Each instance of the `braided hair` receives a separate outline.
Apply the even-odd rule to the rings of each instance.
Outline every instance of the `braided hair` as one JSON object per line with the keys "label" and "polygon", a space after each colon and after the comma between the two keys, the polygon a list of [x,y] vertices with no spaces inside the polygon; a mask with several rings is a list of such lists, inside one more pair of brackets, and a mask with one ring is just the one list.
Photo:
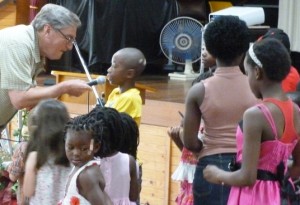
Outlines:
{"label": "braided hair", "polygon": [[131,116],[124,112],[121,112],[120,115],[121,116],[124,128],[124,133],[122,143],[120,146],[120,147],[119,151],[130,155],[134,157],[136,160],[137,156],[137,150],[139,143],[139,129],[137,124],[133,118]]}
{"label": "braided hair", "polygon": [[93,156],[97,156],[101,158],[106,157],[119,150],[123,133],[123,128],[121,118],[117,110],[113,108],[104,107],[96,106],[90,113],[76,117],[67,123],[67,129],[71,129],[77,131],[82,131],[89,132],[94,140],[100,144],[100,148],[98,152]]}

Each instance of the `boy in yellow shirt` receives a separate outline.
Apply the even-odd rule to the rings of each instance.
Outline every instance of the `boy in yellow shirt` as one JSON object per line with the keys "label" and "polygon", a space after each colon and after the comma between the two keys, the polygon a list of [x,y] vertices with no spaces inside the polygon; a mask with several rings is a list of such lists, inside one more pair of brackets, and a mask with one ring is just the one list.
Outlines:
{"label": "boy in yellow shirt", "polygon": [[144,54],[139,50],[135,48],[123,48],[118,51],[114,54],[112,58],[111,67],[107,71],[107,78],[112,85],[116,85],[119,86],[111,92],[105,105],[105,107],[109,107],[114,108],[120,112],[124,112],[130,115],[136,122],[138,126],[140,125],[142,105],[142,100],[140,95],[140,91],[135,87],[135,82],[137,77],[140,76],[144,69],[145,69],[146,61]]}

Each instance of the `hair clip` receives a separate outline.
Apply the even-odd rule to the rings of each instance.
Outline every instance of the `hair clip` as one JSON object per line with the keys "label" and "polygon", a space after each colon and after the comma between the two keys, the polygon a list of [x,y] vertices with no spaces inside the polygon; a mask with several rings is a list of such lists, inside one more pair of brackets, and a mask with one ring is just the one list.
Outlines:
{"label": "hair clip", "polygon": [[94,149],[94,139],[91,139],[90,144],[89,150],[89,154],[92,154]]}

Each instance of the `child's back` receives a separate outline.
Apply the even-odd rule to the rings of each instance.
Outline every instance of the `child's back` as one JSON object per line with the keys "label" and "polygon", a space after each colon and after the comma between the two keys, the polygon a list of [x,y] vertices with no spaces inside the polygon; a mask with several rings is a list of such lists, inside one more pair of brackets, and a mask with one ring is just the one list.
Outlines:
{"label": "child's back", "polygon": [[101,159],[101,165],[100,167],[106,182],[105,191],[110,197],[114,204],[120,204],[127,205],[132,204],[129,198],[131,181],[135,179],[135,183],[137,184],[136,163],[133,157],[127,154],[119,152],[111,157],[106,157]]}
{"label": "child's back", "polygon": [[[115,205],[123,204],[124,205],[129,205],[137,201],[139,191],[137,179],[137,165],[134,156],[120,152],[120,148],[123,143],[128,145],[128,150],[126,150],[135,156],[138,142],[132,143],[133,139],[138,140],[138,136],[131,136],[132,140],[128,140],[128,134],[133,132],[128,130],[134,129],[137,133],[137,126],[134,120],[130,118],[134,126],[131,127],[125,124],[122,120],[123,119],[118,111],[112,108],[102,107],[96,107],[91,111],[91,115],[93,115],[96,122],[99,121],[99,126],[103,127],[101,148],[98,153],[101,159],[101,163],[100,168],[103,174],[106,183],[105,190]],[[129,118],[131,116],[125,115]]]}
{"label": "child's back", "polygon": [[69,163],[64,150],[64,127],[69,118],[69,117],[66,107],[60,102],[53,99],[44,100],[39,103],[30,114],[28,123],[29,127],[30,139],[27,146],[25,158],[26,160],[25,166],[24,187],[24,192],[25,196],[30,197],[30,204],[34,205],[41,204],[57,204],[63,195],[66,182],[70,169]]}
{"label": "child's back", "polygon": [[[36,181],[37,181],[35,189],[35,193],[30,199],[30,204],[32,205],[45,204],[57,204],[59,201],[63,196],[66,184],[67,179],[71,170],[71,169],[68,165],[68,167],[60,165],[56,165],[54,161],[54,157],[50,156],[47,162],[37,171],[36,176]],[[30,154],[28,159],[32,159]]]}

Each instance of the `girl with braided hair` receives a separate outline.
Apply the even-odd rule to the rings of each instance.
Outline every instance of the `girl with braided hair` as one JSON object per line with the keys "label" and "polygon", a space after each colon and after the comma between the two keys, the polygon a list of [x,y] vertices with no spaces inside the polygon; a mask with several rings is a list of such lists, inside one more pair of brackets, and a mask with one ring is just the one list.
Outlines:
{"label": "girl with braided hair", "polygon": [[102,116],[98,117],[97,113],[92,112],[87,114],[76,117],[68,122],[66,126],[66,138],[65,149],[67,157],[73,166],[73,168],[70,174],[67,182],[65,195],[63,199],[59,204],[62,205],[71,205],[75,204],[88,205],[111,205],[110,199],[104,191],[105,181],[101,171],[99,167],[100,163],[100,159],[94,159],[94,157],[101,156],[98,154],[108,151],[104,138],[111,137],[110,135],[103,137],[108,134],[107,129],[103,123],[106,119],[102,119]]}
{"label": "girl with braided hair", "polygon": [[133,135],[139,133],[133,128],[137,128],[136,122],[132,119],[131,124],[128,118],[124,119],[116,109],[105,107],[96,107],[90,113],[96,121],[99,121],[99,125],[102,130],[101,135],[101,146],[97,155],[101,157],[101,164],[100,168],[103,174],[106,184],[105,191],[111,199],[114,205],[130,205],[135,204],[138,198],[139,188],[137,180],[138,173],[137,172],[137,165],[135,160],[137,149],[138,139],[138,135]]}
{"label": "girl with braided hair", "polygon": [[120,116],[121,116],[124,128],[124,133],[122,143],[119,150],[120,152],[129,154],[129,155],[133,156],[136,161],[138,182],[138,193],[137,205],[140,204],[140,196],[142,184],[142,164],[139,160],[137,156],[138,147],[139,143],[139,130],[138,125],[134,119],[128,114],[124,112],[120,112]]}
{"label": "girl with braided hair", "polygon": [[126,153],[134,157],[135,161],[137,158],[137,150],[139,143],[139,129],[137,123],[135,123],[134,119],[128,114],[124,112],[120,112],[120,114],[124,128],[124,132],[122,142],[119,149],[120,152]]}

